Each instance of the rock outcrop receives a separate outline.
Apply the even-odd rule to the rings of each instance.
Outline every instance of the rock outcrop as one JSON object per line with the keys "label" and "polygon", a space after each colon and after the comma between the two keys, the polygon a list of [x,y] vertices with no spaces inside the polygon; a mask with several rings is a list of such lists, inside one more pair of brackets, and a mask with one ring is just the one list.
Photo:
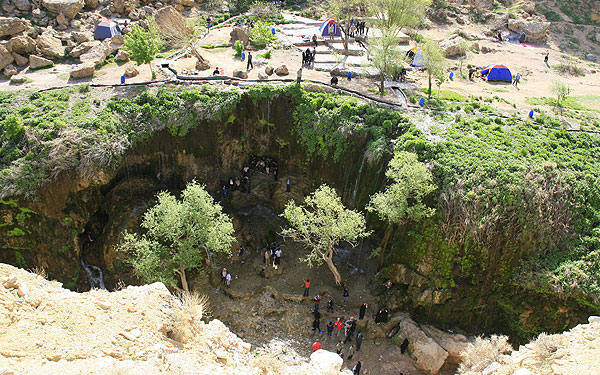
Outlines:
{"label": "rock outcrop", "polygon": [[192,34],[192,30],[189,29],[186,24],[185,19],[176,9],[170,6],[168,6],[160,9],[156,12],[155,17],[156,22],[162,32],[167,36],[167,40],[171,40],[175,43],[183,39],[184,40],[188,38]]}
{"label": "rock outcrop", "polygon": [[26,30],[26,26],[24,22],[20,18],[16,17],[0,17],[0,37],[3,37],[18,34]]}
{"label": "rock outcrop", "polygon": [[61,14],[70,19],[74,18],[83,8],[85,4],[84,0],[42,0],[42,6],[49,11],[57,14]]}
{"label": "rock outcrop", "polygon": [[463,54],[466,52],[465,48],[467,41],[458,35],[454,35],[448,39],[444,40],[439,43],[440,47],[444,50],[445,57],[451,57]]}
{"label": "rock outcrop", "polygon": [[61,40],[49,34],[43,34],[37,37],[36,43],[38,48],[43,56],[50,58],[61,58],[65,56],[65,48],[62,44]]}
{"label": "rock outcrop", "polygon": [[343,360],[338,354],[321,349],[319,349],[311,354],[310,359],[311,364],[318,369],[321,374],[326,375],[334,374],[338,374],[340,370],[343,363]]}
{"label": "rock outcrop", "polygon": [[508,28],[512,31],[520,34],[521,33],[525,32],[526,37],[525,42],[536,43],[544,42],[551,24],[550,22],[529,21],[512,19],[508,19]]}
{"label": "rock outcrop", "polygon": [[30,69],[35,69],[52,66],[53,64],[52,60],[46,59],[46,58],[35,55],[30,55],[29,58],[29,63]]}
{"label": "rock outcrop", "polygon": [[4,46],[0,45],[0,70],[5,68],[6,66],[14,61],[14,59],[11,53]]}
{"label": "rock outcrop", "polygon": [[17,53],[23,55],[28,55],[32,54],[36,52],[36,41],[30,37],[26,35],[20,35],[14,37],[10,39],[6,46],[9,51]]}
{"label": "rock outcrop", "polygon": [[275,69],[275,74],[277,74],[279,76],[285,76],[289,74],[289,71],[286,65],[281,65]]}
{"label": "rock outcrop", "polygon": [[241,78],[243,79],[247,79],[248,77],[248,75],[246,71],[240,70],[234,70],[233,73],[233,77]]}
{"label": "rock outcrop", "polygon": [[234,27],[232,31],[230,33],[231,42],[235,44],[235,41],[240,40],[246,47],[249,43],[249,37],[247,32],[245,28],[239,27]]}
{"label": "rock outcrop", "polygon": [[77,79],[89,77],[92,77],[95,71],[95,67],[93,64],[89,63],[82,63],[84,64],[79,64],[71,70],[70,75],[71,78]]}

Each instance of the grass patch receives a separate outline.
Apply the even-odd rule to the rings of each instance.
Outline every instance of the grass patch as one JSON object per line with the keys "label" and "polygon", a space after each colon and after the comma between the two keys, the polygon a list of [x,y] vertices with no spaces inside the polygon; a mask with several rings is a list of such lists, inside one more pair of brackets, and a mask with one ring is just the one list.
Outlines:
{"label": "grass patch", "polygon": [[575,76],[585,76],[585,71],[584,69],[573,64],[560,64],[552,66],[554,67],[552,68],[556,70],[561,74]]}
{"label": "grass patch", "polygon": [[[434,88],[432,88],[432,97],[434,97],[440,100],[452,101],[457,102],[463,102],[468,101],[466,97],[454,91],[450,90],[438,90]],[[428,88],[423,88],[422,91],[426,96],[429,92]]]}
{"label": "grass patch", "polygon": [[222,42],[224,43],[206,45],[200,46],[205,49],[212,49],[223,48],[227,48],[231,46],[229,43],[228,43]]}
{"label": "grass patch", "polygon": [[[592,111],[594,110],[583,105],[574,97],[568,97],[562,104],[563,108],[581,111]],[[531,105],[537,106],[541,105],[552,106],[552,107],[556,106],[556,99],[548,97],[540,97],[538,98],[534,97],[526,98],[526,102]]]}

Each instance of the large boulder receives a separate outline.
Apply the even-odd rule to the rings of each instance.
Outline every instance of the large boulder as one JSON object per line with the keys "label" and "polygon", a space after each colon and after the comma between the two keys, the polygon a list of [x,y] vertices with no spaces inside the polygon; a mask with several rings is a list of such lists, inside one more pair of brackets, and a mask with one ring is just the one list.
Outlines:
{"label": "large boulder", "polygon": [[94,40],[94,36],[92,32],[90,31],[74,31],[70,34],[75,42],[80,43],[86,42]]}
{"label": "large boulder", "polygon": [[266,75],[269,76],[273,74],[274,72],[274,68],[272,66],[268,65],[267,65],[264,70]]}
{"label": "large boulder", "polygon": [[209,61],[205,59],[197,59],[195,66],[195,69],[199,71],[207,70],[211,68],[211,65]]}
{"label": "large boulder", "polygon": [[18,72],[15,66],[11,64],[9,64],[4,68],[3,73],[5,76],[10,77],[14,75],[18,74]]}
{"label": "large boulder", "polygon": [[84,78],[88,77],[92,77],[95,71],[95,67],[93,64],[85,63],[83,64],[79,64],[72,69],[70,73],[70,77],[74,79]]}
{"label": "large boulder", "polygon": [[184,17],[174,8],[169,5],[158,10],[155,15],[156,22],[162,33],[166,35],[166,39],[176,41],[189,38],[192,34],[192,30],[187,27]]}
{"label": "large boulder", "polygon": [[62,44],[61,40],[49,34],[43,34],[38,37],[36,42],[38,48],[43,56],[51,58],[61,58],[65,56],[65,48]]}
{"label": "large boulder", "polygon": [[275,69],[275,73],[279,76],[285,76],[289,74],[289,71],[286,65],[281,65]]}
{"label": "large boulder", "polygon": [[454,36],[448,39],[444,40],[439,43],[440,47],[444,50],[445,57],[450,57],[464,54],[466,52],[463,47],[467,41],[465,39],[459,36],[454,35]]}
{"label": "large boulder", "polygon": [[112,2],[111,9],[113,12],[121,14],[126,14],[133,10],[134,7],[131,0],[113,0]]}
{"label": "large boulder", "polygon": [[36,52],[36,41],[30,37],[26,35],[20,35],[14,37],[10,39],[6,46],[9,51],[24,55],[28,55],[32,54]]}
{"label": "large boulder", "polygon": [[14,59],[14,61],[18,66],[22,67],[28,65],[29,61],[30,60],[26,57],[14,52],[11,53]]}
{"label": "large boulder", "polygon": [[326,375],[335,375],[339,374],[341,367],[343,363],[343,360],[338,354],[321,349],[320,349],[310,354],[310,362],[313,368],[317,369],[319,374]]}
{"label": "large boulder", "polygon": [[30,69],[35,69],[52,66],[53,64],[52,60],[46,59],[46,58],[35,55],[30,55],[29,58],[29,63]]}
{"label": "large boulder", "polygon": [[14,0],[12,1],[16,8],[22,11],[26,11],[30,10],[31,6],[31,4],[29,0]]}
{"label": "large boulder", "polygon": [[123,49],[120,49],[117,53],[115,57],[115,60],[120,61],[125,61],[129,60],[131,54]]}
{"label": "large boulder", "polygon": [[415,360],[416,366],[427,373],[436,374],[444,364],[449,353],[443,349],[435,340],[427,336],[412,319],[407,318],[400,321],[399,326],[399,342],[403,342],[404,339],[408,339],[409,344],[408,348],[410,356]]}
{"label": "large boulder", "polygon": [[2,37],[19,34],[26,29],[26,25],[20,18],[14,17],[0,17],[0,37]]}
{"label": "large boulder", "polygon": [[0,45],[0,70],[3,69],[14,61],[14,59],[12,55],[4,46]]}
{"label": "large boulder", "polygon": [[63,14],[66,18],[71,19],[75,17],[83,8],[85,4],[84,0],[42,0],[42,6],[49,11],[58,14]]}
{"label": "large boulder", "polygon": [[433,326],[428,325],[421,327],[424,333],[436,341],[442,348],[448,352],[448,359],[456,364],[460,362],[460,353],[473,341],[461,334],[453,334],[445,332]]}
{"label": "large boulder", "polygon": [[234,70],[233,73],[233,77],[241,78],[243,79],[247,79],[248,77],[248,75],[246,71],[240,70]]}
{"label": "large boulder", "polygon": [[534,43],[543,42],[546,40],[546,37],[551,24],[550,22],[527,21],[523,20],[508,19],[508,29],[519,34],[524,32],[526,36],[525,41]]}
{"label": "large boulder", "polygon": [[98,65],[103,63],[107,57],[116,52],[122,47],[123,37],[121,36],[117,36],[105,40],[89,49],[87,52],[79,56],[80,61],[83,63],[93,63],[94,65]]}
{"label": "large boulder", "polygon": [[69,55],[73,57],[79,57],[87,52],[94,47],[101,44],[101,42],[96,40],[92,41],[90,41],[84,42],[75,47],[70,51]]}
{"label": "large boulder", "polygon": [[95,9],[97,8],[99,4],[99,0],[84,0],[84,5],[86,9]]}
{"label": "large boulder", "polygon": [[126,67],[124,74],[125,77],[134,77],[138,75],[139,73],[139,71],[135,65],[134,65],[131,64]]}
{"label": "large boulder", "polygon": [[235,41],[239,40],[243,42],[244,46],[247,46],[249,43],[249,38],[248,33],[246,29],[241,27],[234,27],[232,31],[230,33],[231,42],[235,44]]}

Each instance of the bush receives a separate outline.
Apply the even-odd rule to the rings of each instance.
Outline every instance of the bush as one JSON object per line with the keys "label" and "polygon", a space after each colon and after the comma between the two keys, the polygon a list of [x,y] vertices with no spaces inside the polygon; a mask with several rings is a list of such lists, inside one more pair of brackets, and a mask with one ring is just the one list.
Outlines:
{"label": "bush", "polygon": [[470,344],[460,353],[461,363],[457,374],[466,374],[472,372],[480,372],[493,362],[497,361],[502,354],[510,353],[513,349],[511,345],[509,344],[507,336],[492,335],[490,338],[477,337],[475,343]]}
{"label": "bush", "polygon": [[272,55],[272,51],[270,48],[269,50],[262,54],[259,54],[258,56],[266,59],[270,59]]}
{"label": "bush", "polygon": [[559,73],[568,75],[577,76],[585,76],[585,70],[582,68],[574,64],[570,63],[566,64],[562,64],[554,65],[553,68],[559,72]]}
{"label": "bush", "polygon": [[234,56],[238,57],[241,56],[242,53],[244,49],[244,45],[242,41],[240,40],[236,40],[234,44],[235,52]]}
{"label": "bush", "polygon": [[274,36],[271,31],[271,29],[267,23],[259,20],[255,24],[249,31],[249,39],[252,44],[256,46],[266,46],[274,40]]}
{"label": "bush", "polygon": [[180,292],[178,296],[180,303],[175,305],[173,312],[173,338],[178,341],[184,343],[190,342],[202,335],[199,335],[201,326],[198,324],[202,318],[207,316],[208,308],[208,299],[206,296],[202,296],[194,292]]}

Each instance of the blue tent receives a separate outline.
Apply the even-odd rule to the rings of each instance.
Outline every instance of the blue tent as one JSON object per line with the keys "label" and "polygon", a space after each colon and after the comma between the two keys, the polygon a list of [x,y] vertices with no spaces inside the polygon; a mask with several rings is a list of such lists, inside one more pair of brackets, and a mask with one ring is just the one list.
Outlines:
{"label": "blue tent", "polygon": [[341,36],[341,31],[338,25],[335,20],[331,19],[327,19],[329,20],[324,21],[320,27],[319,30],[321,34],[321,36],[329,36],[329,24],[333,24],[335,28],[335,32],[334,36]]}
{"label": "blue tent", "polygon": [[420,67],[424,66],[426,61],[425,60],[421,52],[420,48],[414,47],[413,47],[406,53],[409,58],[412,58],[412,63],[410,64],[414,67]]}
{"label": "blue tent", "polygon": [[505,81],[512,82],[512,74],[506,66],[502,65],[491,65],[480,72],[483,76],[487,75],[487,81]]}
{"label": "blue tent", "polygon": [[109,21],[104,21],[99,23],[94,33],[94,38],[97,40],[103,40],[112,37],[116,35],[121,35],[121,31],[119,27],[115,22]]}

